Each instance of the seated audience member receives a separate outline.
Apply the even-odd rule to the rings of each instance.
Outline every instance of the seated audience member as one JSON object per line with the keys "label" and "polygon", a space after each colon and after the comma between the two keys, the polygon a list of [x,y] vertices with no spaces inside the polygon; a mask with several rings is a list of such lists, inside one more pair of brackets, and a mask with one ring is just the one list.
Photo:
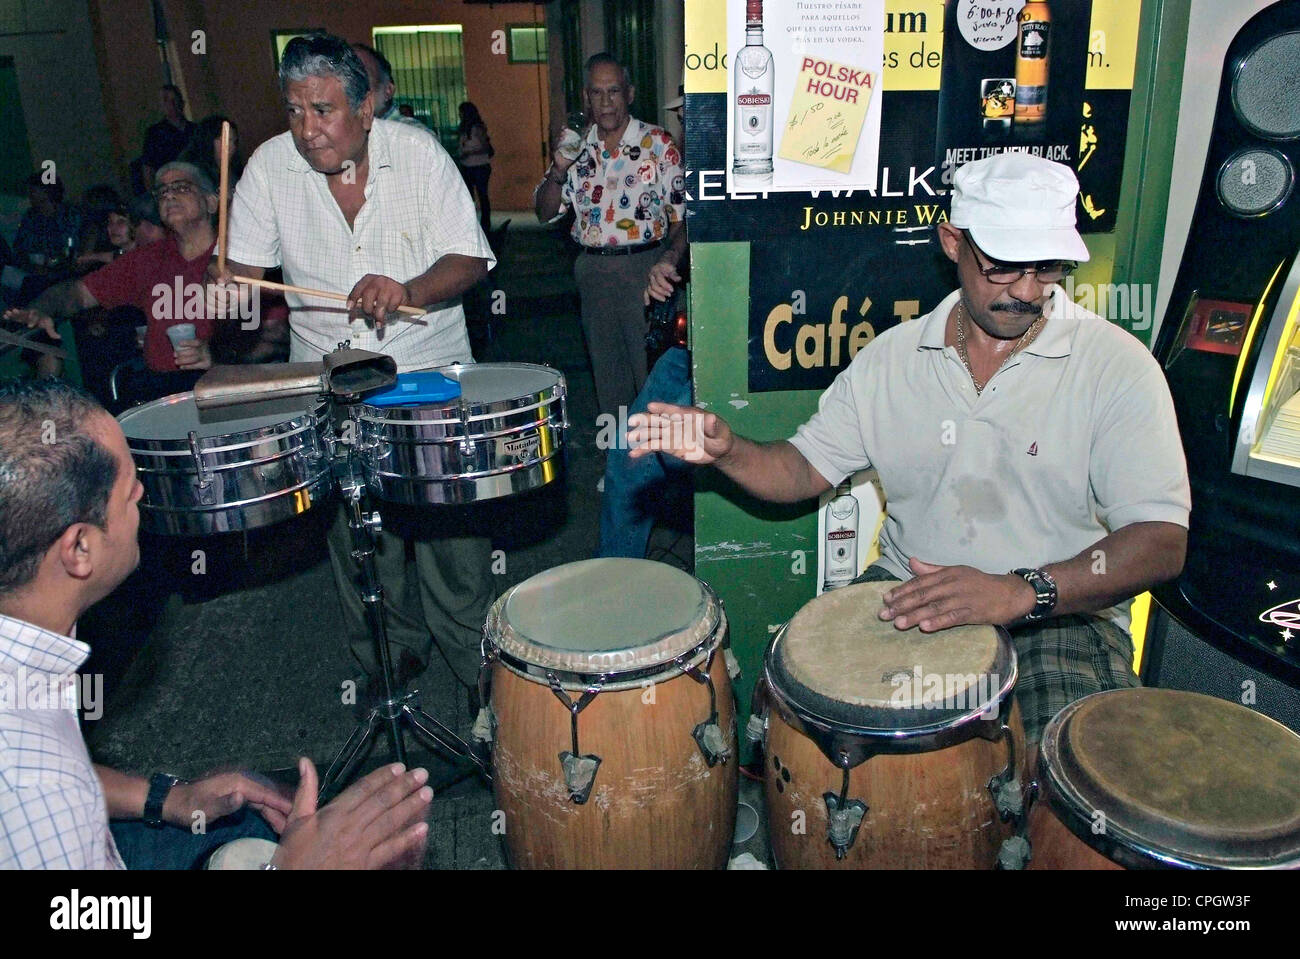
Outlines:
{"label": "seated audience member", "polygon": [[[269,861],[274,868],[378,868],[415,859],[423,848],[429,829],[424,819],[431,796],[426,772],[390,765],[374,771],[318,810],[316,771],[308,759],[299,760],[300,782],[294,796],[241,773],[223,773],[184,784],[160,773],[149,780],[93,763],[81,734],[75,706],[66,699],[31,701],[24,696],[0,701],[0,868],[190,868],[201,864],[216,847],[237,836],[279,834],[279,846]],[[124,436],[116,421],[83,392],[56,380],[23,381],[0,390],[0,558],[0,672],[28,679],[13,689],[28,689],[39,676],[42,689],[75,689],[76,671],[89,655],[89,647],[73,637],[78,618],[125,579],[137,565],[140,486]],[[200,812],[208,828],[197,836],[191,828]]]}
{"label": "seated audience member", "polygon": [[64,185],[55,177],[48,184],[44,173],[33,173],[26,181],[30,206],[23,216],[14,238],[13,251],[19,268],[28,273],[17,300],[21,305],[29,302],[45,289],[66,275],[71,269],[80,236],[80,216],[77,210],[64,202]]}
{"label": "seated audience member", "polygon": [[117,257],[135,248],[134,231],[129,212],[125,205],[119,203],[111,208],[96,211],[87,218],[86,227],[83,231],[83,249],[88,250],[78,256],[75,263],[78,273],[90,272],[113,261]]}
{"label": "seated audience member", "polygon": [[129,206],[129,213],[136,247],[143,247],[167,238],[167,232],[159,213],[157,203],[152,193],[142,193],[134,198]]}
{"label": "seated audience member", "polygon": [[[139,402],[191,389],[208,361],[208,343],[215,327],[207,309],[203,280],[217,238],[212,220],[217,207],[216,187],[198,167],[177,161],[160,168],[155,196],[167,232],[165,241],[138,248],[84,278],[61,283],[44,292],[27,310],[10,310],[5,315],[39,328],[56,341],[55,320],[95,306],[110,308],[134,304],[143,312],[148,326],[143,350],[148,371],[132,387],[132,400]],[[192,323],[196,338],[173,344],[166,332],[169,327]]]}

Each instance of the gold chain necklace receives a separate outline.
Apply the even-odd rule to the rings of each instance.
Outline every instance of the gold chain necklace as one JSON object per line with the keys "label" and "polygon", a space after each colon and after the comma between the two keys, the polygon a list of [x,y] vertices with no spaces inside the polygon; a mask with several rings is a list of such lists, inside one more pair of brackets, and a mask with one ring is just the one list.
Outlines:
{"label": "gold chain necklace", "polygon": [[[967,351],[964,319],[965,315],[964,301],[959,299],[957,308],[956,329],[957,352],[975,387],[977,396],[981,394],[991,377],[982,384],[974,374]],[[1036,336],[1046,318],[1041,312],[1039,317],[1033,322],[1013,348],[1004,358],[998,369],[993,375],[1000,371],[1009,359]]]}

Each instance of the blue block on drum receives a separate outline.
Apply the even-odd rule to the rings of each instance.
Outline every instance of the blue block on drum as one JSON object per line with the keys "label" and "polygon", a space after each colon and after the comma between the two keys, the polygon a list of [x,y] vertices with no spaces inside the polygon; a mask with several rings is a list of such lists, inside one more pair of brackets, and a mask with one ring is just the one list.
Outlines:
{"label": "blue block on drum", "polygon": [[399,374],[395,383],[392,387],[367,395],[363,400],[368,406],[389,407],[438,403],[457,398],[461,395],[461,386],[459,382],[435,371],[419,371]]}

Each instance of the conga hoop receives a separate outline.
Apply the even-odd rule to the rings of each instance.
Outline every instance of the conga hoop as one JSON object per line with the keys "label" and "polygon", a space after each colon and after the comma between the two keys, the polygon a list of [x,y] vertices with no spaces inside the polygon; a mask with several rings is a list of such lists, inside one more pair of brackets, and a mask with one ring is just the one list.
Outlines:
{"label": "conga hoop", "polygon": [[[1018,677],[1018,665],[1015,650],[1005,630],[998,628],[1000,660],[996,665],[999,683],[982,708],[967,710],[938,710],[945,714],[942,719],[909,725],[858,723],[827,717],[805,702],[801,702],[784,683],[776,663],[789,623],[783,625],[769,645],[764,657],[764,677],[772,702],[786,722],[807,735],[835,765],[853,768],[876,754],[923,753],[947,748],[977,736],[993,741],[1001,737],[1012,703],[1011,693]],[[900,709],[892,711],[908,717],[936,711],[927,709]]]}
{"label": "conga hoop", "polygon": [[[1147,824],[1126,822],[1123,812],[1110,808],[1099,797],[1088,798],[1078,784],[1071,781],[1067,741],[1071,722],[1081,711],[1102,702],[1103,698],[1148,693],[1204,698],[1219,706],[1234,706],[1207,696],[1172,690],[1126,689],[1098,691],[1070,704],[1050,720],[1043,731],[1035,782],[1030,785],[1035,802],[1045,802],[1063,825],[1078,839],[1119,865],[1129,869],[1180,868],[1200,870],[1215,869],[1300,869],[1300,831],[1274,841],[1245,844],[1225,840],[1218,850],[1203,842],[1200,850],[1188,848],[1196,843],[1189,839],[1182,843],[1141,831]],[[1250,711],[1261,724],[1287,729],[1272,719]],[[1097,818],[1098,812],[1104,814],[1104,821]]]}
{"label": "conga hoop", "polygon": [[665,682],[684,674],[696,667],[708,668],[726,630],[726,617],[722,614],[717,626],[705,639],[691,649],[668,662],[646,667],[615,672],[577,672],[539,666],[525,661],[505,652],[492,641],[485,628],[483,652],[485,666],[497,660],[504,667],[522,678],[548,686],[558,685],[562,689],[574,691],[596,688],[610,692],[640,687],[650,682]]}

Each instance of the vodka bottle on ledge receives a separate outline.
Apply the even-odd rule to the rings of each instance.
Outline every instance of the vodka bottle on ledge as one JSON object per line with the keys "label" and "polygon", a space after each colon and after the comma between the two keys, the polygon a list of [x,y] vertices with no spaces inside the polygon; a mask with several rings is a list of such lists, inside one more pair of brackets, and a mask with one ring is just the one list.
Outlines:
{"label": "vodka bottle on ledge", "polygon": [[852,492],[851,476],[837,486],[834,497],[825,506],[825,533],[824,590],[836,589],[848,584],[858,575],[858,550],[859,504]]}
{"label": "vodka bottle on ledge", "polygon": [[736,56],[734,84],[733,174],[747,177],[770,177],[773,171],[773,112],[774,64],[772,54],[763,44],[762,17],[762,0],[746,0],[746,43]]}

